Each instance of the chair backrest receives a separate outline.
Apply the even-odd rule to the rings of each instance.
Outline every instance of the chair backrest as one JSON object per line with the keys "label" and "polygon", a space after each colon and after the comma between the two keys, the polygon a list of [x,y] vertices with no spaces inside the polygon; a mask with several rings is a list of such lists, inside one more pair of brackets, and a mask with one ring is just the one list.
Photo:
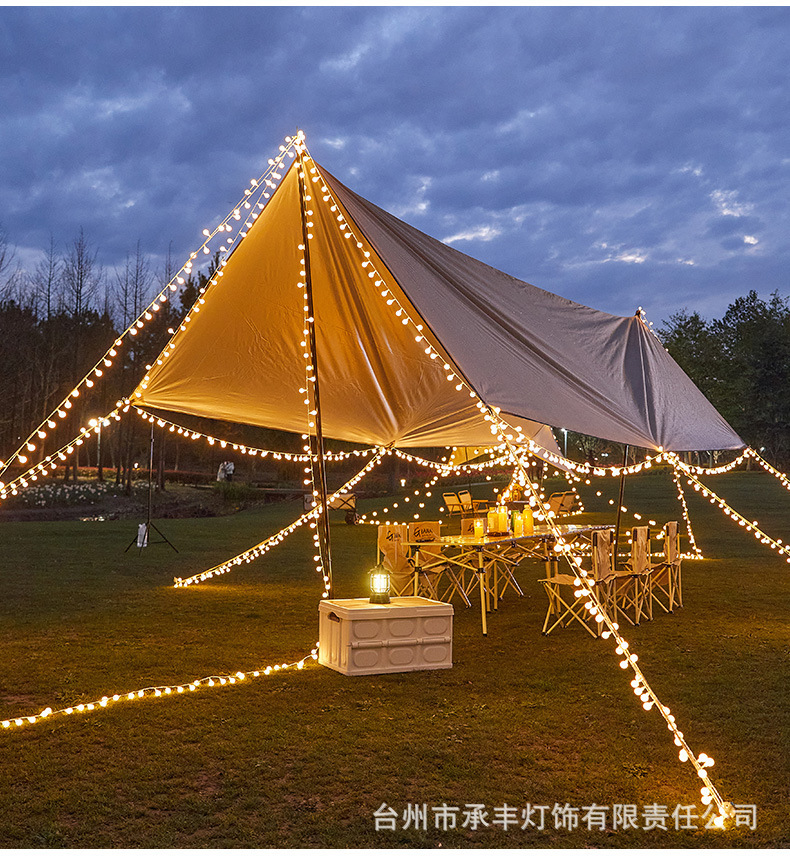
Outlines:
{"label": "chair backrest", "polygon": [[450,514],[460,514],[463,510],[463,508],[460,500],[458,494],[454,493],[444,493],[443,496],[445,507],[449,515]]}
{"label": "chair backrest", "polygon": [[474,536],[474,527],[475,519],[471,517],[464,517],[461,519],[460,532],[460,536]]}
{"label": "chair backrest", "polygon": [[664,538],[665,560],[668,565],[679,565],[680,559],[678,523],[678,521],[667,522],[664,531],[665,533]]}
{"label": "chair backrest", "polygon": [[574,512],[577,507],[578,503],[575,492],[559,492],[550,495],[548,502],[549,510],[553,512],[557,515]]}
{"label": "chair backrest", "polygon": [[389,570],[391,575],[395,578],[411,574],[412,568],[408,558],[408,552],[402,543],[408,539],[408,529],[406,525],[395,524],[397,525],[378,525],[377,538],[378,560]]}
{"label": "chair backrest", "polygon": [[466,513],[470,513],[474,511],[474,506],[471,494],[468,490],[463,491],[459,491],[457,495],[463,512]]}
{"label": "chair backrest", "polygon": [[592,531],[592,570],[594,579],[598,580],[602,580],[612,573],[612,531],[608,529]]}
{"label": "chair backrest", "polygon": [[[434,541],[439,539],[441,534],[441,526],[439,522],[424,521],[412,523],[408,525],[408,542],[423,541]],[[444,559],[441,548],[429,546],[419,548],[419,555],[418,559],[421,566],[435,565],[439,561]]]}
{"label": "chair backrest", "polygon": [[650,545],[649,528],[646,526],[632,528],[631,561],[631,571],[634,573],[644,573],[649,569],[651,556],[650,555]]}

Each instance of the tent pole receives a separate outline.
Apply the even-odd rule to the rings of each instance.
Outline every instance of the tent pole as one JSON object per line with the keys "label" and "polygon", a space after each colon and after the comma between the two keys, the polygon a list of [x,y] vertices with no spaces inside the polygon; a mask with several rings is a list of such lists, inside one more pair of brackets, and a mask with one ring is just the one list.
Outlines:
{"label": "tent pole", "polygon": [[613,559],[614,567],[616,570],[618,553],[618,545],[620,533],[622,507],[623,503],[625,480],[625,469],[627,466],[629,450],[629,446],[627,443],[624,448],[623,467],[621,473],[616,523],[613,552]]}
{"label": "tent pole", "polygon": [[324,441],[322,427],[322,416],[319,383],[319,371],[317,353],[315,312],[314,308],[308,230],[306,219],[305,181],[306,169],[302,152],[299,156],[300,177],[299,182],[300,206],[304,260],[306,304],[309,316],[313,321],[309,326],[310,351],[313,370],[313,384],[316,415],[315,422],[315,450],[318,466],[318,483],[319,497],[322,513],[317,530],[324,547],[322,554],[324,573],[329,578],[328,597],[332,598],[334,594],[328,512],[328,498],[324,452]]}

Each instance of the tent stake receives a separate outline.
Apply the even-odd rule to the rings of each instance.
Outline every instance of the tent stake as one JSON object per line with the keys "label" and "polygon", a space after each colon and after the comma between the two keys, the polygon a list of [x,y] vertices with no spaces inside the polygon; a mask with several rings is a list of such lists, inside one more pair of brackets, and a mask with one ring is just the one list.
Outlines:
{"label": "tent stake", "polygon": [[309,315],[313,320],[309,327],[309,334],[313,379],[314,399],[316,412],[315,427],[315,454],[317,458],[319,479],[318,484],[322,514],[318,522],[317,532],[323,543],[322,557],[325,574],[329,579],[328,592],[329,599],[334,596],[329,525],[328,494],[327,490],[319,380],[319,373],[316,338],[316,318],[313,297],[308,230],[306,219],[306,203],[305,196],[306,168],[302,152],[299,156],[300,177],[299,182],[300,206],[304,260],[306,302]]}
{"label": "tent stake", "polygon": [[621,473],[618,504],[616,522],[613,551],[613,558],[614,570],[617,566],[618,550],[619,535],[620,537],[621,515],[624,495],[625,475],[625,469],[627,466],[629,450],[629,446],[627,443],[624,448],[623,467]]}

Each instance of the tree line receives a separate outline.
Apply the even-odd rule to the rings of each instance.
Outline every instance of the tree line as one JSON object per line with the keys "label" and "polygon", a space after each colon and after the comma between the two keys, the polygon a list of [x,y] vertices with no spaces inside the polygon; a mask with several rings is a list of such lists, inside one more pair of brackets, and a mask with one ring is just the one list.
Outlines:
{"label": "tree line", "polygon": [[[5,232],[0,229],[0,460],[4,460],[40,425],[91,370],[114,342],[171,280],[175,272],[169,256],[161,270],[155,271],[138,241],[121,266],[107,273],[101,265],[96,250],[82,229],[64,250],[59,251],[53,239],[31,272],[15,263],[15,254]],[[37,439],[37,454],[46,454],[76,436],[87,419],[109,413],[119,399],[129,394],[169,339],[174,328],[192,304],[218,261],[215,256],[206,273],[199,271],[190,276],[174,301],[166,301],[135,338],[129,337],[113,366],[75,401],[65,420],[57,421],[57,436]],[[61,472],[64,479],[76,479],[77,466],[96,465],[103,479],[107,470],[128,486],[145,448],[143,428],[139,420],[126,419],[106,431],[101,459],[96,448],[81,450],[82,458],[68,461]]]}
{"label": "tree line", "polygon": [[721,318],[708,320],[696,312],[681,310],[663,322],[658,334],[668,351],[744,441],[757,450],[764,450],[765,458],[784,465],[790,463],[790,302],[775,292],[766,300],[759,297],[756,291],[751,291],[733,301]]}

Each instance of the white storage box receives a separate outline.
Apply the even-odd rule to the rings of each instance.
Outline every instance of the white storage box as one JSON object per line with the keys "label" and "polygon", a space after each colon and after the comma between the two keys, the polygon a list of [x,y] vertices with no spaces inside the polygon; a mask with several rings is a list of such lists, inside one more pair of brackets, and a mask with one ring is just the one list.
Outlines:
{"label": "white storage box", "polygon": [[390,604],[371,604],[368,599],[323,600],[319,606],[319,663],[347,675],[364,675],[451,668],[453,611],[452,605],[415,596],[392,598]]}

